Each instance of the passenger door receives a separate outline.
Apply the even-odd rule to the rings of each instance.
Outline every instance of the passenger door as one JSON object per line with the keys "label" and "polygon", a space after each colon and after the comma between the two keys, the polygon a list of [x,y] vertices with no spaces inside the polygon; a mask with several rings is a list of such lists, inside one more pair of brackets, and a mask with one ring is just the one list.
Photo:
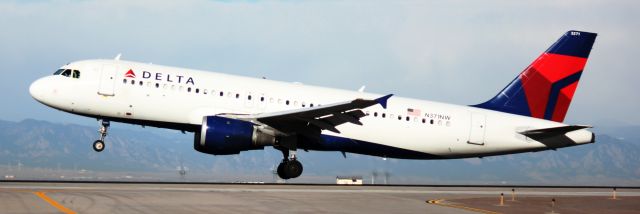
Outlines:
{"label": "passenger door", "polygon": [[105,96],[114,96],[115,78],[117,68],[115,65],[109,64],[104,64],[101,71],[99,87],[98,92],[98,94]]}

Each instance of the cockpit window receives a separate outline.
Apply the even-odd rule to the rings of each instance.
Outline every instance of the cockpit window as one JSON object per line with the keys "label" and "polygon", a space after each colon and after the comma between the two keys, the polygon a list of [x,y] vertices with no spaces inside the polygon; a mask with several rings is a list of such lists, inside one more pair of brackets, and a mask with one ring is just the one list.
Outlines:
{"label": "cockpit window", "polygon": [[53,74],[56,75],[61,75],[67,77],[71,77],[77,79],[81,78],[80,77],[80,72],[79,70],[63,69],[59,69]]}
{"label": "cockpit window", "polygon": [[64,76],[69,77],[71,74],[71,70],[69,69],[67,69],[63,71],[61,75]]}

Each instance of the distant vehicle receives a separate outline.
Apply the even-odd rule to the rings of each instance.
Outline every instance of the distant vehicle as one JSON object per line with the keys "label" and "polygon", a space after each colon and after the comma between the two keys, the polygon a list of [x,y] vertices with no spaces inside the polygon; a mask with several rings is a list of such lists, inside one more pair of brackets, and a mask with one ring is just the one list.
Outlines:
{"label": "distant vehicle", "polygon": [[363,184],[363,180],[362,176],[337,176],[336,179],[336,184],[341,185],[361,185]]}
{"label": "distant vehicle", "polygon": [[586,129],[591,126],[562,124],[597,34],[570,30],[548,49],[492,99],[478,105],[462,106],[394,96],[328,88],[180,68],[120,60],[120,54],[114,60],[89,60],[74,62],[63,66],[52,75],[41,78],[31,84],[29,93],[38,101],[50,107],[74,114],[95,118],[101,121],[100,136],[93,144],[94,151],[104,151],[104,142],[111,121],[172,129],[195,133],[194,150],[213,155],[230,155],[271,146],[281,151],[284,156],[276,171],[282,179],[297,178],[304,170],[297,158],[297,150],[335,151],[404,159],[445,159],[479,157],[555,149],[595,142],[594,134]]}
{"label": "distant vehicle", "polygon": [[4,179],[7,180],[15,179],[15,176],[13,175],[6,175],[5,174]]}

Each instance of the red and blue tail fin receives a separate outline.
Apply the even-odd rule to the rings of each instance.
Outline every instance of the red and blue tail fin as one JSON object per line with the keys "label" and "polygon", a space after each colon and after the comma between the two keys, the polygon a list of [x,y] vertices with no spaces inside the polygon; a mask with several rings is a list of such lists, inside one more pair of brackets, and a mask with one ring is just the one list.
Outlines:
{"label": "red and blue tail fin", "polygon": [[534,61],[516,78],[497,95],[488,101],[474,106],[476,107],[549,120],[560,122],[564,120],[566,114],[593,45],[597,34],[593,33],[577,31],[568,31],[555,43]]}

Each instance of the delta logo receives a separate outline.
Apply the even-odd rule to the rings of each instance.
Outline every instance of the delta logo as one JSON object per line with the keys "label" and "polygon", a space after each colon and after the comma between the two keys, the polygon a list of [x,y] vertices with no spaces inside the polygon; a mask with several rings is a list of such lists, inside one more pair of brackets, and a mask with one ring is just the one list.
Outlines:
{"label": "delta logo", "polygon": [[130,69],[125,73],[125,77],[128,78],[136,78],[136,76],[132,69]]}
{"label": "delta logo", "polygon": [[[195,85],[194,79],[191,77],[182,75],[170,74],[165,74],[157,72],[142,71],[142,78],[145,79],[150,79],[158,81],[163,81],[171,83],[188,84]],[[123,75],[127,78],[136,78],[136,75],[132,69],[130,69]]]}

